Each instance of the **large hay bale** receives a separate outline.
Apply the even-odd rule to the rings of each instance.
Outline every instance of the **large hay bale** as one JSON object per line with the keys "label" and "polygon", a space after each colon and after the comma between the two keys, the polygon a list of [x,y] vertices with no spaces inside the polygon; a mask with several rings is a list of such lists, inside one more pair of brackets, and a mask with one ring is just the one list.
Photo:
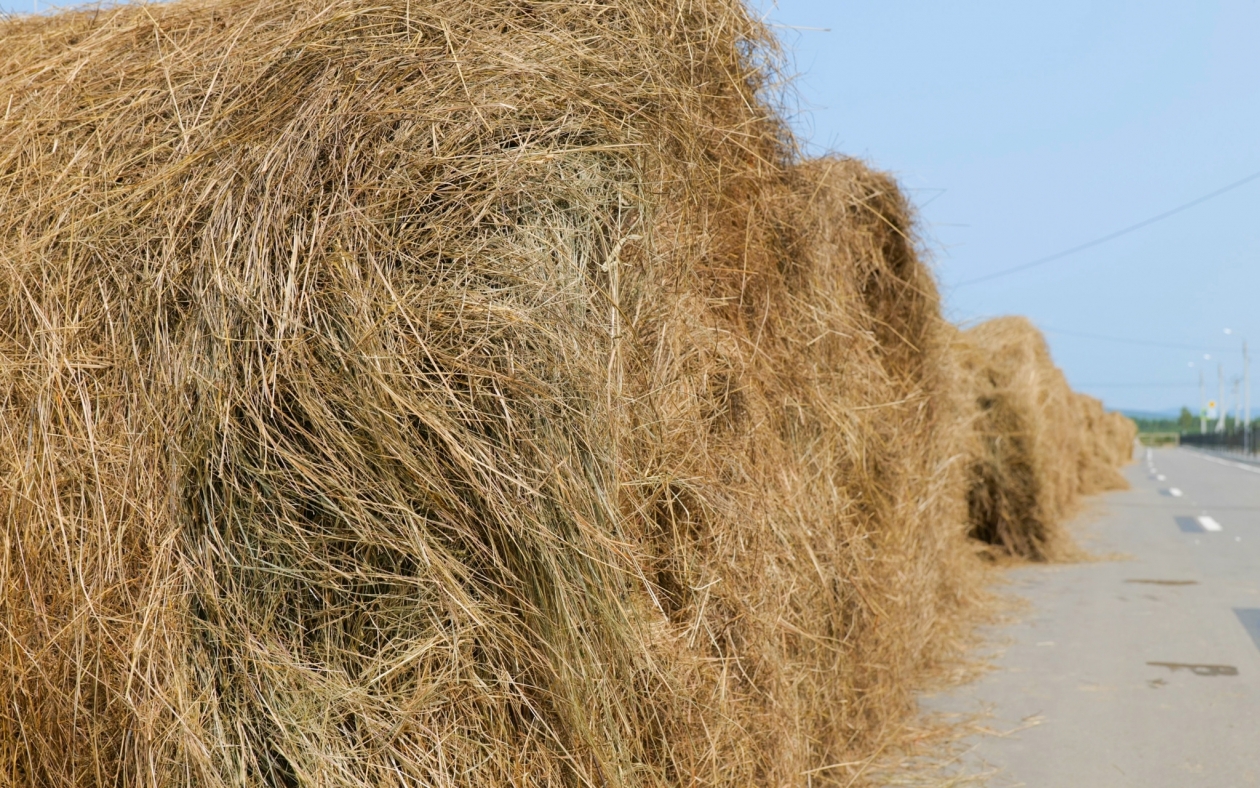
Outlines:
{"label": "large hay bale", "polygon": [[1071,554],[1072,542],[1061,526],[1077,509],[1081,496],[1127,486],[1117,469],[1128,460],[1136,431],[1131,420],[1119,414],[1104,412],[1100,401],[1072,391],[1061,371],[1053,363],[1043,336],[1027,319],[1007,316],[983,323],[955,336],[954,346],[973,405],[971,455],[967,497],[972,536],[1014,555],[1039,560]]}
{"label": "large hay bale", "polygon": [[760,96],[773,46],[737,0],[637,0],[633,2],[205,0],[0,21],[0,509],[4,515],[0,576],[0,756],[9,785],[813,785],[850,782],[853,762],[888,740],[923,670],[952,649],[961,607],[975,588],[966,545],[952,365],[933,281],[915,256],[906,204],[890,180],[839,158],[794,166],[790,136]]}

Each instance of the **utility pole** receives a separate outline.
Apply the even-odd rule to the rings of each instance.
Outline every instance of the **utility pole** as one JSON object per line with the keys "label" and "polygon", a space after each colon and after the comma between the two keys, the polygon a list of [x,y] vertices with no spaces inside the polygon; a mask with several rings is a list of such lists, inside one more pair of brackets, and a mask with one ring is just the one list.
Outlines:
{"label": "utility pole", "polygon": [[1240,428],[1241,423],[1241,397],[1240,393],[1241,381],[1241,377],[1236,376],[1232,379],[1231,398],[1231,408],[1234,420],[1233,424],[1234,428],[1233,432],[1237,432]]}
{"label": "utility pole", "polygon": [[1218,420],[1215,429],[1216,433],[1224,433],[1226,417],[1226,410],[1224,398],[1224,385],[1223,364],[1218,362]]}
{"label": "utility pole", "polygon": [[1250,399],[1249,358],[1246,341],[1244,338],[1243,344],[1244,378],[1244,403],[1243,407],[1244,411],[1243,416],[1244,423],[1243,430],[1243,439],[1244,453],[1249,453],[1251,450],[1251,432]]}
{"label": "utility pole", "polygon": [[1199,374],[1200,404],[1200,434],[1206,434],[1206,410],[1205,387],[1204,376],[1202,367],[1199,367]]}

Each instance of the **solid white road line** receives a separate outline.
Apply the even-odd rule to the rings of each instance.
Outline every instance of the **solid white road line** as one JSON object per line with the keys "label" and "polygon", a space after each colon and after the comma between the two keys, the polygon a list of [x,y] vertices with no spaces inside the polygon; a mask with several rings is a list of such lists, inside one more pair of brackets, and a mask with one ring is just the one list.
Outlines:
{"label": "solid white road line", "polygon": [[1204,515],[1196,518],[1205,531],[1218,532],[1223,530],[1222,526],[1213,518],[1210,516]]}
{"label": "solid white road line", "polygon": [[1260,473],[1260,467],[1243,463],[1230,461],[1207,455],[1191,450],[1190,454],[1204,460],[1229,467],[1233,467],[1254,473]]}

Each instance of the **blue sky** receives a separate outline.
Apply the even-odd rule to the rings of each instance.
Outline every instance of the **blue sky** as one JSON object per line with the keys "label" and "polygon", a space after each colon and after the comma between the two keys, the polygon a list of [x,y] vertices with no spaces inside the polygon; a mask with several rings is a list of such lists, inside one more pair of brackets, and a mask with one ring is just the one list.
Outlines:
{"label": "blue sky", "polygon": [[[896,176],[920,207],[922,229],[953,320],[964,321],[1021,313],[1046,329],[1053,353],[1075,386],[1102,398],[1110,407],[1156,410],[1199,403],[1197,373],[1204,364],[1213,397],[1220,360],[1228,379],[1241,373],[1240,335],[1260,345],[1260,179],[1123,238],[1018,274],[960,288],[958,283],[1058,252],[1154,216],[1260,170],[1260,50],[1253,38],[1260,25],[1260,5],[1253,0],[1105,2],[1069,0],[1052,3],[781,0],[758,3],[779,30],[792,58],[801,110],[795,124],[815,152],[834,151],[860,157]],[[1182,347],[1163,347],[1086,338],[1079,333]]]}
{"label": "blue sky", "polygon": [[[1238,338],[1247,335],[1260,348],[1260,180],[1119,239],[1022,273],[968,286],[958,283],[1058,252],[1164,212],[1260,170],[1260,50],[1253,38],[1260,25],[1260,4],[1255,0],[1133,1],[1061,0],[1055,3],[892,0],[753,0],[779,30],[792,59],[799,109],[794,123],[813,151],[852,154],[895,174],[919,207],[923,239],[941,281],[949,316],[959,322],[1022,313],[1047,330],[1053,353],[1075,387],[1101,397],[1110,407],[1154,410],[1199,403],[1197,372],[1204,367],[1213,392],[1220,360],[1229,379],[1242,372]],[[30,11],[33,1],[0,0],[0,9]],[[1160,346],[1087,338],[1080,334],[1153,343]]]}

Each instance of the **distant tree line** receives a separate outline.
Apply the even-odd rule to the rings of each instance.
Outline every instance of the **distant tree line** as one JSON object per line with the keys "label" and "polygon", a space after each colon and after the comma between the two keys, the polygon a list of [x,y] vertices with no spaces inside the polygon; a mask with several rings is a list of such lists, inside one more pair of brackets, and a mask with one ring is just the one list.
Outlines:
{"label": "distant tree line", "polygon": [[[1165,432],[1173,432],[1198,434],[1200,430],[1200,418],[1184,406],[1177,418],[1156,419],[1142,418],[1132,418],[1141,433]],[[1240,427],[1241,423],[1236,421],[1232,415],[1227,415],[1225,427],[1227,432],[1233,432]],[[1208,419],[1207,424],[1207,432],[1215,431],[1216,419]],[[1253,431],[1260,422],[1260,418],[1252,419],[1252,425]]]}

